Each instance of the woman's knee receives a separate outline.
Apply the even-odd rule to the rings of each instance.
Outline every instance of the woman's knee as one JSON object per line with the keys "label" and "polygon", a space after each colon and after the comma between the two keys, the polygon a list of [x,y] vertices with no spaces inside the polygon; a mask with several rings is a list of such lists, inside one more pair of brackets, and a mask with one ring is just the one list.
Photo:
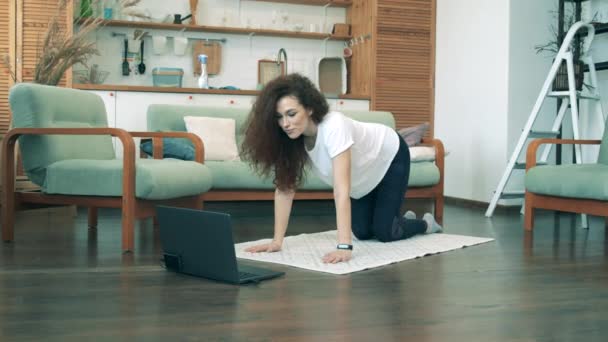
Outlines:
{"label": "woman's knee", "polygon": [[376,235],[376,239],[381,242],[385,243],[387,242],[391,242],[396,240],[389,232],[383,231],[382,232],[378,232]]}
{"label": "woman's knee", "polygon": [[377,240],[381,242],[390,242],[395,241],[400,239],[402,234],[402,230],[400,226],[399,218],[394,218],[392,224],[386,223],[382,224],[378,224],[375,229],[374,234]]}
{"label": "woman's knee", "polygon": [[371,229],[366,229],[356,228],[354,225],[352,231],[354,236],[359,240],[368,240],[373,238],[374,237],[372,233],[371,234]]}

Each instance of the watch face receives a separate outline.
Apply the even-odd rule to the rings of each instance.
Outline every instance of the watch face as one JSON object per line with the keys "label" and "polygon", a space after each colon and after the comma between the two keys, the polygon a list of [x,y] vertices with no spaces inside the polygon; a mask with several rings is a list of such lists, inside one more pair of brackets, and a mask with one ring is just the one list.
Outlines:
{"label": "watch face", "polygon": [[337,247],[337,249],[350,250],[354,249],[353,248],[353,246],[348,244],[338,244]]}

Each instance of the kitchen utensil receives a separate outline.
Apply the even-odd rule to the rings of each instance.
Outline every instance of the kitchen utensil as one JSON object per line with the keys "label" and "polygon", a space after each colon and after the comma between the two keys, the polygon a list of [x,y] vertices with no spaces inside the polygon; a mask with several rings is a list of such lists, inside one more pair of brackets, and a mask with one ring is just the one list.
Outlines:
{"label": "kitchen utensil", "polygon": [[263,59],[258,61],[258,84],[263,86],[270,81],[275,78],[286,74],[285,66],[285,62],[281,61],[278,65],[276,60],[269,60]]}
{"label": "kitchen utensil", "polygon": [[139,74],[144,74],[146,70],[146,66],[144,62],[144,41],[142,38],[141,43],[140,62],[138,66],[138,70]]}
{"label": "kitchen utensil", "polygon": [[140,29],[136,29],[134,32],[133,37],[134,40],[138,40],[141,39],[142,34],[143,36],[144,31]]}
{"label": "kitchen utensil", "polygon": [[124,59],[122,65],[122,75],[125,76],[129,76],[130,72],[129,63],[127,59],[128,57],[128,41],[126,38],[124,41]]}
{"label": "kitchen utensil", "polygon": [[194,74],[200,75],[201,71],[200,68],[200,64],[198,60],[199,55],[203,54],[208,56],[207,65],[207,73],[210,75],[215,75],[220,73],[222,56],[221,55],[221,45],[216,42],[212,42],[196,41],[193,45],[193,66]]}
{"label": "kitchen utensil", "polygon": [[176,24],[182,24],[183,22],[184,21],[191,17],[192,15],[190,14],[182,18],[181,14],[174,14],[174,19],[173,23]]}
{"label": "kitchen utensil", "polygon": [[161,55],[165,53],[166,51],[167,42],[167,38],[164,36],[152,36],[153,50],[155,55]]}
{"label": "kitchen utensil", "polygon": [[129,38],[128,46],[128,50],[132,55],[140,52],[140,40],[130,39]]}
{"label": "kitchen utensil", "polygon": [[174,54],[178,56],[183,56],[186,52],[188,45],[188,38],[186,37],[174,37],[173,41],[174,45]]}

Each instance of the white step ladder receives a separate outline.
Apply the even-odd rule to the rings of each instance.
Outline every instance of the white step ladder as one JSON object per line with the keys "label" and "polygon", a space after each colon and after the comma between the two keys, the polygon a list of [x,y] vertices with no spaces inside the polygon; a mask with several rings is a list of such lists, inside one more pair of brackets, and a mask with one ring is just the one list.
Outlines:
{"label": "white step ladder", "polygon": [[[559,50],[530,115],[522,131],[521,135],[485,214],[486,217],[491,217],[500,199],[523,198],[526,191],[504,191],[508,181],[514,169],[525,170],[525,161],[517,162],[528,139],[535,138],[555,138],[558,134],[564,117],[568,108],[570,108],[572,120],[573,139],[579,139],[579,118],[578,99],[591,100],[595,102],[594,110],[596,114],[606,120],[602,107],[595,66],[591,57],[588,53],[595,34],[595,29],[590,23],[578,22],[571,26]],[[591,85],[591,94],[576,90],[574,73],[573,52],[570,45],[580,29],[587,29],[587,36],[585,37],[583,51],[581,51],[581,61],[588,65]],[[546,97],[557,97],[563,100],[552,126],[551,131],[534,131],[532,128]],[[565,60],[568,77],[568,91],[549,91],[559,68]],[[547,144],[544,148],[538,164],[546,164],[553,144]],[[580,145],[574,145],[576,163],[582,163],[582,157]],[[586,215],[582,215],[582,227],[587,227],[587,220]]]}

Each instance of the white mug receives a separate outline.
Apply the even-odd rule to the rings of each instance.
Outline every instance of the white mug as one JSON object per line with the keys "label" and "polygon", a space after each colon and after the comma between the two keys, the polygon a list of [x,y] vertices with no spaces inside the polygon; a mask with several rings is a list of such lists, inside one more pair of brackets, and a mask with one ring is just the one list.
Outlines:
{"label": "white mug", "polygon": [[166,52],[166,48],[167,38],[164,36],[153,36],[152,38],[153,48],[154,54],[158,55],[162,55]]}
{"label": "white mug", "polygon": [[188,45],[188,38],[184,37],[174,37],[174,54],[180,56],[181,56],[185,55]]}

